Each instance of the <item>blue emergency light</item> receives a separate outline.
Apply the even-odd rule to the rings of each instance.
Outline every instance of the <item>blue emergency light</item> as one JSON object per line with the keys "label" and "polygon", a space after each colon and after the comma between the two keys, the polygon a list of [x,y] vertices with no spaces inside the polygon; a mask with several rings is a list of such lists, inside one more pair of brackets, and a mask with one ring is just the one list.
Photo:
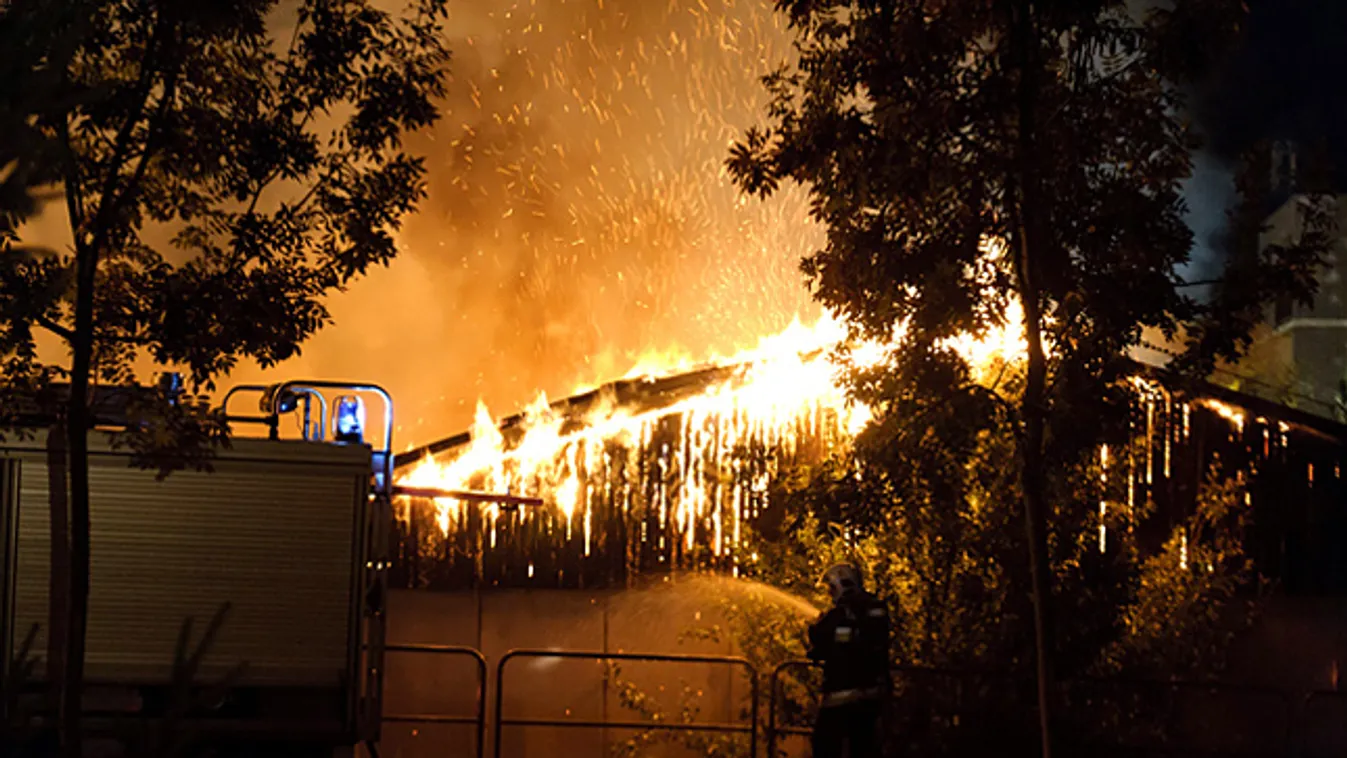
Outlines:
{"label": "blue emergency light", "polygon": [[333,437],[335,441],[346,443],[362,443],[366,416],[365,406],[360,397],[353,395],[344,395],[336,399],[335,412],[333,416]]}

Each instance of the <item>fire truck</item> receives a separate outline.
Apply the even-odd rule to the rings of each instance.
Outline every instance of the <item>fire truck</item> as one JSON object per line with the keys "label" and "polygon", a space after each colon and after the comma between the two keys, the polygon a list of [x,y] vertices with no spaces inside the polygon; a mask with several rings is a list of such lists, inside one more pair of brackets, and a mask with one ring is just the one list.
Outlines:
{"label": "fire truck", "polygon": [[[166,476],[135,464],[130,451],[117,447],[111,433],[126,425],[135,390],[103,389],[93,398],[97,430],[90,434],[90,584],[86,654],[85,726],[90,735],[129,740],[149,725],[175,730],[197,742],[233,746],[248,755],[276,749],[287,755],[339,755],[379,740],[388,530],[391,524],[393,403],[388,393],[373,384],[294,380],[270,386],[236,386],[223,400],[232,431],[231,444],[214,455],[209,471],[181,470]],[[49,601],[53,565],[49,489],[54,470],[45,428],[29,434],[6,433],[0,446],[0,626],[5,682],[18,682],[20,692],[39,693],[46,687]],[[239,413],[237,408],[248,395],[257,398],[257,412]],[[366,404],[374,408],[374,429],[366,430]],[[190,668],[180,665],[200,649],[200,659]],[[203,697],[217,687],[220,697]]]}

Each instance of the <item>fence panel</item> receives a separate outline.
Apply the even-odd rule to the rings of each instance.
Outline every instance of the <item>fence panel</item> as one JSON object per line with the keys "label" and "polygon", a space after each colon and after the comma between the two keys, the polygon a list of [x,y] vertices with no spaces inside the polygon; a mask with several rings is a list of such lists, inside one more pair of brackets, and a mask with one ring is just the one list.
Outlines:
{"label": "fence panel", "polygon": [[[1059,684],[1058,710],[1054,715],[1055,741],[1072,753],[1129,756],[1288,756],[1294,728],[1291,698],[1277,690],[1206,683],[1111,679],[1074,679]],[[1036,686],[1033,679],[996,672],[915,667],[895,667],[893,696],[885,707],[887,751],[908,755],[979,756],[991,751],[1000,756],[1037,756]],[[776,758],[782,737],[810,735],[813,707],[782,698],[787,674],[817,668],[811,661],[793,659],[774,668],[769,683],[766,741],[768,758]],[[793,718],[781,724],[783,705],[793,706]],[[1318,743],[1345,745],[1336,733]],[[798,676],[789,680],[801,687]]]}
{"label": "fence panel", "polygon": [[[756,758],[759,684],[757,670],[746,658],[730,656],[612,653],[593,651],[513,650],[506,653],[497,664],[495,718],[493,737],[493,758],[500,758],[502,749],[502,733],[505,726],[539,726],[573,728],[606,728],[644,730],[740,733],[749,735],[749,758]],[[642,720],[617,721],[605,719],[551,719],[506,717],[503,710],[507,680],[504,673],[510,661],[526,658],[552,658],[595,661],[599,662],[622,661],[693,664],[698,663],[723,665],[740,667],[747,672],[750,684],[750,713],[748,723],[684,723]]]}
{"label": "fence panel", "polygon": [[1306,758],[1339,758],[1347,753],[1347,692],[1337,691],[1317,691],[1308,694],[1304,699],[1296,724],[1295,737],[1296,755]]}
{"label": "fence panel", "polygon": [[485,746],[487,664],[482,652],[470,647],[426,644],[403,644],[399,645],[385,645],[385,653],[410,653],[469,658],[475,663],[477,692],[476,697],[476,712],[472,715],[405,713],[384,714],[381,719],[387,723],[428,724],[468,724],[473,726],[475,735],[474,754],[479,758],[483,758]]}

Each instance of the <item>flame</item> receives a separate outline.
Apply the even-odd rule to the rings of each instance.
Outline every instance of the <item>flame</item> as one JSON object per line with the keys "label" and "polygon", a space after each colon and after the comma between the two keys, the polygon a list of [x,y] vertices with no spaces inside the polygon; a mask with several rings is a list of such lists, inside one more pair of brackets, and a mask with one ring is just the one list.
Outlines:
{"label": "flame", "polygon": [[1201,404],[1217,413],[1221,417],[1231,422],[1235,427],[1237,434],[1242,435],[1244,430],[1245,420],[1245,414],[1243,410],[1214,399],[1208,398],[1204,398],[1201,402]]}
{"label": "flame", "polygon": [[[543,394],[528,407],[508,439],[480,402],[469,442],[445,460],[422,459],[398,483],[446,489],[480,489],[542,497],[546,508],[518,514],[519,523],[539,522],[566,543],[581,538],[585,556],[595,548],[596,528],[614,510],[629,518],[640,542],[658,552],[660,561],[704,547],[716,560],[733,558],[747,524],[765,505],[768,486],[784,461],[813,456],[857,435],[872,417],[870,409],[848,398],[840,374],[843,354],[851,365],[872,366],[901,344],[901,328],[888,344],[849,340],[846,324],[829,314],[808,325],[797,319],[781,332],[760,339],[753,348],[699,363],[682,354],[644,356],[623,378],[652,381],[700,366],[740,367],[696,393],[649,409],[634,410],[603,399],[578,419],[554,409]],[[960,338],[949,343],[978,369],[1001,365],[1023,354],[1021,310],[1012,305],[999,326],[979,338]],[[437,523],[445,535],[465,528],[467,506],[448,498],[435,501]],[[494,546],[501,510],[487,505],[481,514]]]}

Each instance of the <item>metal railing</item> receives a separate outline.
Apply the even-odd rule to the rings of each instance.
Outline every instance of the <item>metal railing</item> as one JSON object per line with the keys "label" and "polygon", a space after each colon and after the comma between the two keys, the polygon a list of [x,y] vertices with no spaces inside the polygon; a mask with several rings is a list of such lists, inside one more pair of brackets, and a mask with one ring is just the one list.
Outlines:
{"label": "metal railing", "polygon": [[[756,668],[745,658],[730,656],[616,653],[577,651],[531,650],[518,649],[507,652],[497,664],[493,753],[494,758],[501,757],[503,726],[539,726],[581,728],[603,728],[645,730],[732,733],[747,734],[749,738],[749,758],[756,758],[758,720],[759,680]],[[748,673],[750,688],[750,713],[748,723],[676,723],[644,720],[626,721],[572,719],[506,718],[503,709],[506,688],[505,669],[508,662],[521,658],[555,658],[602,661],[627,661],[693,664],[698,663],[740,667]]]}
{"label": "metal railing", "polygon": [[[1241,698],[1245,704],[1258,706],[1249,718],[1262,728],[1252,732],[1226,729],[1220,736],[1227,744],[1214,748],[1177,750],[1183,754],[1228,755],[1256,754],[1319,755],[1323,753],[1292,750],[1305,724],[1298,723],[1297,715],[1306,716],[1309,705],[1332,698],[1339,698],[1343,707],[1347,707],[1347,693],[1327,692],[1313,693],[1305,699],[1305,707],[1297,714],[1289,695],[1281,690],[1220,683],[1148,680],[1121,678],[1078,678],[1060,683],[1066,711],[1112,706],[1127,708],[1118,696],[1157,706],[1167,693],[1177,703],[1195,704],[1195,696],[1212,698],[1232,695]],[[899,702],[912,690],[903,687],[905,681],[931,677],[951,679],[956,700],[963,700],[962,691],[978,692],[977,683],[994,683],[1010,687],[1021,684],[1031,689],[1033,681],[1005,673],[912,666],[899,666],[892,669],[896,683],[905,691],[898,695]],[[787,671],[816,668],[819,664],[806,660],[788,660],[774,668],[770,676],[767,707],[766,758],[775,758],[779,739],[788,736],[810,736],[813,726],[779,723],[782,700],[782,677]],[[1135,754],[1166,754],[1177,749],[1160,739],[1124,739],[1125,726],[1119,723],[1108,737],[1111,744],[1091,746],[1100,750]],[[1261,747],[1237,746],[1228,743],[1255,740],[1260,737],[1270,744]],[[1229,714],[1229,703],[1211,712]],[[1001,694],[1013,694],[1013,689],[1006,689]]]}
{"label": "metal railing", "polygon": [[785,661],[773,669],[769,683],[768,714],[768,723],[766,731],[766,746],[768,758],[775,756],[777,740],[779,734],[802,736],[809,736],[813,731],[811,727],[804,727],[792,725],[779,726],[777,722],[778,704],[780,692],[781,674],[786,670],[812,668],[817,665],[812,661],[800,659]]}
{"label": "metal railing", "polygon": [[[509,651],[497,662],[492,757],[502,757],[504,727],[607,728],[652,731],[747,734],[749,758],[756,758],[760,717],[760,676],[752,663],[743,657],[522,649]],[[748,674],[750,710],[747,722],[715,723],[636,720],[523,718],[505,717],[506,664],[520,658],[550,658],[580,660],[724,665],[741,668]],[[1124,739],[1122,730],[1109,733],[1109,745],[1094,745],[1105,752],[1139,755],[1279,755],[1315,758],[1341,755],[1347,736],[1347,691],[1313,691],[1297,697],[1279,690],[1219,683],[1146,680],[1119,678],[1078,678],[1061,682],[1066,710],[1116,705],[1126,710],[1131,707],[1114,697],[1130,698],[1155,706],[1164,702],[1164,695],[1193,704],[1192,696],[1236,696],[1257,712],[1248,719],[1267,725],[1274,716],[1279,729],[1262,729],[1275,745],[1203,747]],[[386,646],[388,653],[417,653],[468,657],[475,663],[477,683],[476,710],[472,715],[394,714],[382,716],[387,723],[467,724],[475,727],[475,756],[482,758],[486,753],[488,665],[485,657],[476,648],[444,645],[412,644]],[[787,660],[771,670],[766,701],[767,716],[765,732],[766,758],[774,758],[781,737],[812,735],[812,726],[780,723],[783,675],[792,670],[817,668],[819,664],[806,660]],[[1032,681],[1005,673],[912,666],[893,667],[896,682],[905,689],[917,679],[933,677],[954,680],[954,690],[978,692],[977,683],[1023,684],[1031,687]],[[1212,711],[1225,714],[1224,725],[1231,722],[1227,707]],[[1331,733],[1316,733],[1312,727],[1331,729]]]}
{"label": "metal railing", "polygon": [[385,645],[385,653],[417,653],[468,657],[475,663],[477,678],[476,712],[472,715],[400,714],[382,715],[382,721],[390,723],[431,724],[469,724],[475,726],[475,755],[480,758],[484,755],[485,749],[484,741],[486,721],[487,662],[482,653],[474,648],[461,646],[422,644]]}
{"label": "metal railing", "polygon": [[[1308,693],[1304,696],[1296,725],[1294,747],[1296,756],[1315,758],[1331,756],[1342,756],[1347,750],[1347,705],[1347,691],[1322,690]],[[1312,727],[1326,728],[1330,731],[1326,734],[1316,732]],[[1332,709],[1328,712],[1323,712],[1324,708]]]}
{"label": "metal railing", "polygon": [[1109,751],[1134,755],[1198,755],[1219,756],[1291,754],[1297,715],[1292,696],[1285,691],[1256,686],[1207,681],[1140,679],[1129,677],[1078,677],[1058,682],[1064,712],[1085,714],[1076,720],[1091,723],[1090,717],[1097,715],[1092,709],[1109,706],[1126,713],[1145,713],[1139,723],[1117,724],[1111,733],[1095,736],[1094,743],[1086,746],[1103,755]]}

